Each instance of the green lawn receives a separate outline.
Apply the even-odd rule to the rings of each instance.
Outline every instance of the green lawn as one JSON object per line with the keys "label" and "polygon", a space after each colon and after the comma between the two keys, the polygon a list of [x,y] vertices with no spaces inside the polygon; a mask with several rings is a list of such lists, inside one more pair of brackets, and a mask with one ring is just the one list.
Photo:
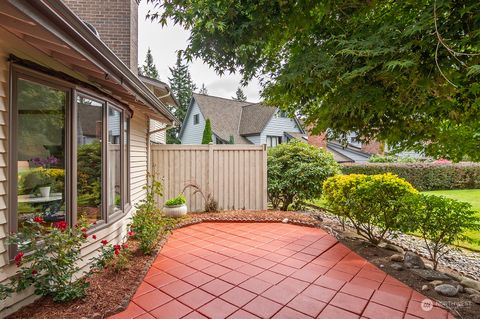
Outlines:
{"label": "green lawn", "polygon": [[[424,192],[422,193],[435,195],[439,196],[443,196],[457,200],[470,203],[472,205],[473,209],[477,211],[477,217],[480,218],[480,189],[469,189],[465,190],[452,190],[430,191]],[[466,233],[470,237],[477,242],[474,243],[462,242],[458,245],[473,250],[480,251],[480,232],[476,231],[471,231]]]}

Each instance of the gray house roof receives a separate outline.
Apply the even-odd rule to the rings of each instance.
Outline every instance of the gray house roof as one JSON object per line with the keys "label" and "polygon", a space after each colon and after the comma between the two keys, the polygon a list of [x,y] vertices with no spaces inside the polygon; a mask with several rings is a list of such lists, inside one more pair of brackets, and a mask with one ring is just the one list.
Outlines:
{"label": "gray house roof", "polygon": [[[259,135],[266,126],[274,114],[277,108],[264,105],[260,103],[243,102],[230,99],[194,93],[191,101],[195,100],[201,112],[205,119],[210,119],[212,127],[213,134],[224,141],[229,142],[231,135],[234,139],[235,143],[242,144],[252,144],[246,137],[250,135]],[[183,125],[180,134],[182,136],[185,125]],[[191,102],[189,112],[192,106]],[[186,119],[188,118],[189,114],[187,114]]]}

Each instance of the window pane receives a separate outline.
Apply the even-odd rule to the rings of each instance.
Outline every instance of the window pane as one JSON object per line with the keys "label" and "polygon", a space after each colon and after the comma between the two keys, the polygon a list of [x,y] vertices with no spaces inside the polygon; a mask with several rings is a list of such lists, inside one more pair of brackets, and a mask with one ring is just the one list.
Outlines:
{"label": "window pane", "polygon": [[104,103],[99,102],[83,96],[78,96],[77,99],[77,219],[85,218],[89,224],[102,219],[102,150],[103,128],[103,117]]}
{"label": "window pane", "polygon": [[125,204],[130,202],[130,193],[129,186],[130,188],[129,177],[129,172],[130,168],[129,167],[130,163],[129,156],[130,158],[129,152],[130,148],[129,147],[129,120],[125,114],[124,127],[124,162],[125,160],[124,169],[124,179],[125,191],[124,189]]}
{"label": "window pane", "polygon": [[107,195],[108,211],[110,215],[121,209],[121,205],[122,201],[121,196],[121,122],[121,112],[112,107],[109,107],[108,118],[108,126],[107,165],[108,176],[107,181]]}
{"label": "window pane", "polygon": [[17,101],[16,105],[17,119],[17,141],[16,145],[18,172],[18,184],[17,188],[18,200],[18,228],[22,229],[22,223],[34,214],[40,213],[47,223],[65,220],[65,112],[67,100],[67,92],[26,80],[20,79],[17,82]]}

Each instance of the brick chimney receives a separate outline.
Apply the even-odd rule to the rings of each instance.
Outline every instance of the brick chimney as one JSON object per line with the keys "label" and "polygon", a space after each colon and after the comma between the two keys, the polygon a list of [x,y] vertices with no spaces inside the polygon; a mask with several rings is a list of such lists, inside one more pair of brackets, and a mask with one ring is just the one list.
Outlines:
{"label": "brick chimney", "polygon": [[116,55],[137,75],[138,69],[138,10],[139,0],[63,0],[69,8],[77,14],[81,19],[90,24],[97,30],[99,36]]}
{"label": "brick chimney", "polygon": [[312,135],[310,126],[308,129],[307,127],[308,139],[308,144],[316,146],[320,148],[326,149],[327,147],[327,143],[326,132],[324,132],[319,135]]}

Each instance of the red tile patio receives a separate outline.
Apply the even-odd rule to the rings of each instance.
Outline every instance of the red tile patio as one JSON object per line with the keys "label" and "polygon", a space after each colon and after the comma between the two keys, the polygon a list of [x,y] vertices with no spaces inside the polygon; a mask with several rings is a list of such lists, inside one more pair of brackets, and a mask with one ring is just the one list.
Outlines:
{"label": "red tile patio", "polygon": [[425,297],[385,273],[343,245],[323,230],[287,224],[273,223],[203,223],[175,230],[153,264],[126,310],[110,318],[114,319],[129,318],[151,318],[164,319],[187,318],[289,318],[296,319],[309,318],[334,319],[363,318],[376,319],[417,318],[448,319],[453,318],[445,309],[435,306],[431,309],[425,310],[421,302]]}

